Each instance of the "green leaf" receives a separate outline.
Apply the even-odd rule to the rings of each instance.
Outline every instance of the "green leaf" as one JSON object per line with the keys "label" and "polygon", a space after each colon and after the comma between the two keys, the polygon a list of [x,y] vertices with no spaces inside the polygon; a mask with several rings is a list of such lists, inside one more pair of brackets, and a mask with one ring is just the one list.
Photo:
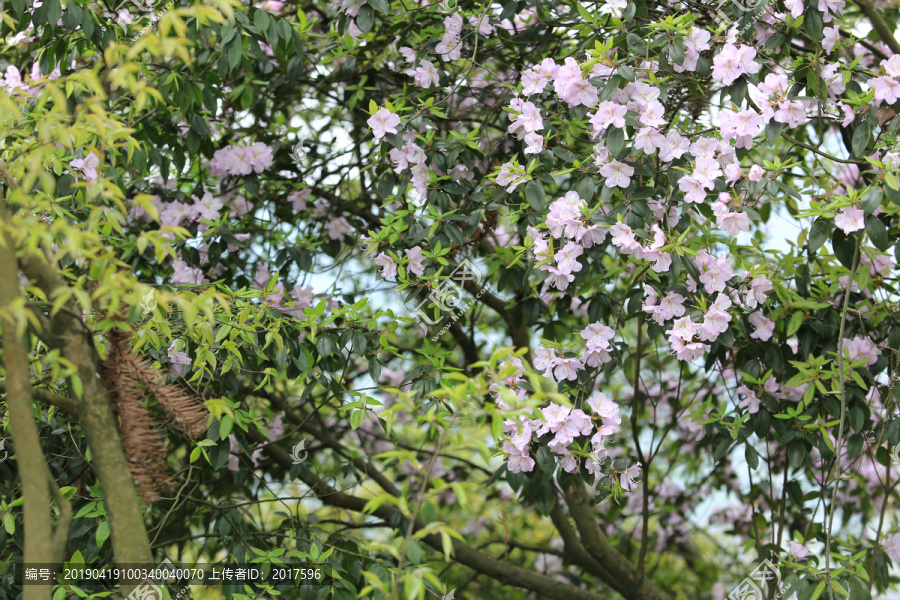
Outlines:
{"label": "green leaf", "polygon": [[745,457],[747,461],[748,465],[751,469],[757,469],[759,462],[759,457],[758,453],[752,446],[748,444],[745,448]]}
{"label": "green leaf", "polygon": [[857,157],[861,157],[865,155],[867,150],[871,143],[872,137],[872,128],[868,121],[864,121],[859,123],[854,130],[851,142],[852,153]]}
{"label": "green leaf", "polygon": [[872,243],[878,250],[885,251],[890,247],[891,241],[888,236],[887,228],[879,218],[873,215],[869,215],[865,221],[865,227]]}
{"label": "green leaf", "polygon": [[228,62],[229,70],[233,70],[240,64],[243,50],[242,36],[238,35],[230,44],[226,52]]}
{"label": "green leaf", "polygon": [[863,210],[865,215],[870,215],[873,211],[880,206],[883,197],[883,193],[880,187],[876,186],[872,186],[865,193],[860,200],[860,206]]}
{"label": "green leaf", "polygon": [[814,222],[809,235],[809,251],[813,254],[821,248],[828,237],[830,232],[830,224],[827,219],[819,218]]}
{"label": "green leaf", "polygon": [[535,211],[542,212],[546,206],[546,196],[542,185],[533,180],[526,185],[525,192],[526,201]]}
{"label": "green leaf", "polygon": [[99,525],[96,532],[96,542],[98,547],[102,547],[104,543],[109,536],[110,532],[110,528],[108,520],[102,520]]}
{"label": "green leaf", "polygon": [[609,79],[601,91],[599,97],[599,101],[602,102],[610,99],[619,87],[623,79],[618,75],[612,75]]}
{"label": "green leaf", "polygon": [[254,23],[262,32],[266,32],[268,28],[270,19],[268,14],[265,10],[257,9],[254,15]]}
{"label": "green leaf", "polygon": [[226,414],[223,417],[219,425],[219,435],[220,439],[224,440],[231,432],[233,428],[233,421],[232,417]]}
{"label": "green leaf", "polygon": [[81,24],[82,29],[84,34],[87,39],[92,39],[95,26],[94,17],[92,11],[86,9],[83,12],[83,16]]}
{"label": "green leaf", "polygon": [[367,4],[373,7],[374,10],[378,12],[383,14],[387,14],[389,10],[388,3],[384,0],[367,0]]}
{"label": "green leaf", "polygon": [[406,554],[407,558],[412,564],[416,565],[421,564],[422,558],[422,551],[420,546],[417,542],[413,541],[408,541],[406,548]]}
{"label": "green leaf", "polygon": [[781,134],[784,124],[772,120],[766,125],[765,134],[767,142],[770,147],[774,147]]}
{"label": "green leaf", "polygon": [[795,468],[802,466],[806,458],[809,454],[804,443],[799,440],[794,440],[789,444],[788,451],[788,456],[790,464]]}
{"label": "green leaf", "polygon": [[623,128],[613,127],[608,132],[606,138],[606,142],[610,153],[613,158],[617,157],[623,150],[625,142],[625,136]]}
{"label": "green leaf", "polygon": [[792,316],[787,327],[786,335],[789,337],[793,336],[799,329],[803,322],[805,317],[804,313],[800,311],[796,311]]}
{"label": "green leaf", "polygon": [[841,263],[848,269],[852,268],[852,264],[855,252],[855,237],[848,237],[841,229],[836,228],[832,235],[832,245],[835,251],[835,255]]}
{"label": "green leaf", "polygon": [[3,515],[3,526],[5,530],[9,535],[13,535],[15,531],[15,521],[12,513],[8,512]]}
{"label": "green leaf", "polygon": [[619,66],[618,71],[619,76],[625,80],[631,82],[635,81],[635,74],[633,70],[625,64]]}
{"label": "green leaf", "polygon": [[67,8],[63,16],[64,25],[71,30],[75,31],[82,22],[84,12],[80,6],[75,2],[70,0],[67,4]]}
{"label": "green leaf", "polygon": [[374,10],[370,5],[367,4],[360,7],[356,20],[356,24],[363,33],[368,33],[372,28],[375,19]]}
{"label": "green leaf", "polygon": [[635,53],[641,56],[645,56],[647,51],[647,45],[641,37],[635,33],[629,33],[626,37],[626,42],[629,48]]}
{"label": "green leaf", "polygon": [[810,3],[810,5],[805,12],[803,24],[805,30],[813,42],[817,44],[821,42],[821,37],[823,28],[823,24],[821,15],[815,6]]}

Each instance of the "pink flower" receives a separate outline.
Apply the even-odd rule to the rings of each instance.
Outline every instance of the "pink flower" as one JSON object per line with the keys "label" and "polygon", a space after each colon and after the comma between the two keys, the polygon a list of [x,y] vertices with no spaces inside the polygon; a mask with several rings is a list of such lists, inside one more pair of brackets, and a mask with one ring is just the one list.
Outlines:
{"label": "pink flower", "polygon": [[206,282],[202,269],[196,268],[192,268],[185,262],[181,260],[177,260],[173,262],[174,273],[172,281],[176,284],[182,284],[197,285]]}
{"label": "pink flower", "polygon": [[382,251],[374,260],[377,265],[382,267],[381,276],[385,278],[397,277],[397,265],[393,259]]}
{"label": "pink flower", "polygon": [[598,322],[589,325],[580,332],[580,336],[585,340],[588,347],[601,348],[609,348],[609,342],[615,335],[615,331],[611,328]]}
{"label": "pink flower", "polygon": [[831,53],[836,43],[840,38],[839,27],[835,26],[836,27],[827,27],[823,29],[823,34],[822,47],[829,53]]}
{"label": "pink flower", "polygon": [[525,181],[525,176],[520,165],[509,162],[502,164],[499,172],[496,178],[497,185],[506,186],[507,193],[512,193],[518,185]]}
{"label": "pink flower", "polygon": [[900,533],[894,533],[883,540],[881,546],[885,553],[895,562],[900,558]]}
{"label": "pink flower", "polygon": [[343,241],[345,234],[349,232],[352,228],[350,224],[345,217],[338,217],[338,218],[330,220],[325,226],[329,239],[334,240]]}
{"label": "pink flower", "polygon": [[636,479],[640,476],[642,463],[638,462],[637,464],[626,469],[621,475],[620,480],[620,484],[623,489],[630,492],[637,484]]}
{"label": "pink flower", "polygon": [[567,274],[581,271],[582,265],[576,260],[583,252],[583,248],[574,242],[570,242],[554,255],[559,271]]}
{"label": "pink flower", "polygon": [[256,173],[261,173],[268,168],[275,162],[271,148],[262,142],[257,142],[244,149],[244,157],[246,161]]}
{"label": "pink flower", "polygon": [[752,309],[765,303],[766,298],[766,294],[773,289],[773,283],[764,276],[753,278],[750,285],[750,289],[745,300],[746,307]]}
{"label": "pink flower", "polygon": [[543,151],[544,145],[544,138],[540,135],[536,133],[527,133],[524,138],[527,147],[523,150],[524,154],[539,154]]}
{"label": "pink flower", "polygon": [[764,342],[769,340],[773,335],[775,325],[774,321],[764,316],[761,311],[755,311],[748,318],[749,323],[754,326],[755,330],[750,336],[751,338],[760,340]]}
{"label": "pink flower", "polygon": [[559,358],[553,372],[553,376],[557,381],[568,380],[576,380],[578,376],[578,371],[583,368],[583,364],[579,359],[573,358]]}
{"label": "pink flower", "polygon": [[367,124],[372,128],[375,139],[381,139],[388,133],[396,134],[398,131],[397,127],[400,125],[401,121],[399,116],[385,108],[381,108],[367,120]]}
{"label": "pink flower", "polygon": [[420,87],[426,88],[439,85],[439,74],[434,64],[430,61],[426,60],[422,60],[419,67],[412,69],[406,71],[406,74],[414,78],[415,84]]}
{"label": "pink flower", "polygon": [[759,410],[760,400],[754,392],[742,384],[736,389],[737,394],[745,396],[745,398],[739,402],[739,406],[746,407],[749,414],[756,414]]}
{"label": "pink flower", "polygon": [[177,340],[173,340],[167,350],[167,354],[170,362],[170,368],[173,373],[180,376],[186,374],[189,370],[190,366],[192,362],[190,358],[186,353],[176,350]]}
{"label": "pink flower", "polygon": [[810,551],[806,545],[798,543],[792,540],[789,543],[789,550],[791,555],[795,560],[800,561],[806,560],[810,555]]}
{"label": "pink flower", "polygon": [[634,168],[628,165],[612,159],[609,163],[600,168],[600,174],[606,178],[605,187],[616,187],[627,188],[630,183],[630,179],[634,172]]}
{"label": "pink flower", "polygon": [[869,84],[875,92],[874,98],[877,103],[883,101],[889,104],[895,104],[900,96],[900,82],[893,77],[883,76],[869,80]]}
{"label": "pink flower", "polygon": [[69,167],[82,176],[83,180],[89,182],[97,180],[97,168],[100,163],[100,158],[95,154],[90,152],[85,155],[84,159],[75,159],[69,163]]}
{"label": "pink flower", "polygon": [[510,453],[509,455],[507,467],[511,473],[524,472],[532,472],[536,461],[527,455],[523,453]]}
{"label": "pink flower", "polygon": [[722,50],[713,60],[712,76],[716,79],[721,81],[723,85],[730,85],[743,74],[753,74],[758,72],[761,65],[753,60],[756,56],[756,48],[744,45],[736,46],[731,43],[726,43]]}
{"label": "pink flower", "polygon": [[626,107],[610,101],[605,101],[600,103],[597,111],[589,118],[594,130],[593,137],[595,138],[610,126],[621,128],[625,127],[625,115],[627,111]]}
{"label": "pink flower", "polygon": [[420,246],[416,246],[407,250],[406,251],[406,258],[410,261],[406,267],[408,271],[416,275],[420,276],[424,274],[424,267],[423,262],[425,259]]}
{"label": "pink flower", "polygon": [[544,371],[544,376],[546,377],[550,376],[550,372],[557,362],[558,358],[554,350],[542,347],[540,347],[535,350],[534,363],[535,370]]}
{"label": "pink flower", "polygon": [[853,206],[849,206],[842,209],[835,216],[835,225],[843,230],[847,234],[863,229],[865,227],[864,220],[864,213],[861,208]]}

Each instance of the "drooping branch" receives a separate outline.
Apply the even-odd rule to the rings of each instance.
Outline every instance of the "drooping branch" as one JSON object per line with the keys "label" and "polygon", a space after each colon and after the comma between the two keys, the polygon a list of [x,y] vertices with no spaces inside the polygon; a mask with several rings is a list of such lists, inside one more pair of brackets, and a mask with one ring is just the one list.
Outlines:
{"label": "drooping branch", "polygon": [[[554,579],[504,562],[477,550],[455,539],[452,539],[453,555],[458,562],[482,574],[508,585],[532,591],[544,597],[559,600],[601,600],[601,596]],[[362,513],[367,503],[366,499],[340,492],[310,472],[300,476],[324,504],[338,508]],[[264,450],[269,457],[282,467],[289,469],[293,466],[293,461],[289,454],[279,447],[273,444],[254,428],[249,428],[248,438],[256,442],[268,444]],[[387,522],[399,511],[385,503],[370,512]],[[443,537],[438,534],[428,534],[421,539],[438,552],[443,552]],[[413,530],[417,531],[425,527],[424,521],[418,516],[413,525]]]}

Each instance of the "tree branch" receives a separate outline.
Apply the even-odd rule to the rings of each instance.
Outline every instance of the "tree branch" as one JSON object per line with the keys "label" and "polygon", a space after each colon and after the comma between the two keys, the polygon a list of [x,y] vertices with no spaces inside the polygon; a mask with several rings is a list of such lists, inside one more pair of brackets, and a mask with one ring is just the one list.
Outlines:
{"label": "tree branch", "polygon": [[894,36],[893,33],[876,8],[872,0],[855,0],[859,7],[869,20],[883,42],[896,54],[900,54],[900,45]]}
{"label": "tree branch", "polygon": [[612,573],[614,581],[620,582],[625,586],[627,593],[622,592],[627,600],[664,600],[665,596],[628,561],[612,544],[597,524],[597,516],[590,503],[581,481],[578,480],[564,489],[567,504],[580,534],[584,546],[590,555]]}
{"label": "tree branch", "polygon": [[[540,595],[556,600],[601,600],[601,596],[554,579],[501,561],[451,538],[453,553],[458,562],[476,571],[507,585],[532,591]],[[367,503],[366,499],[335,490],[310,471],[302,470],[300,476],[322,502],[335,507],[362,513]],[[259,443],[268,443],[264,450],[271,459],[288,470],[293,466],[293,460],[284,450],[273,444],[254,428],[249,428],[248,438]],[[385,503],[368,513],[387,521],[399,511]],[[443,537],[439,534],[428,534],[421,539],[438,552],[443,552]],[[423,520],[418,516],[414,521],[413,530],[417,531],[425,527]]]}

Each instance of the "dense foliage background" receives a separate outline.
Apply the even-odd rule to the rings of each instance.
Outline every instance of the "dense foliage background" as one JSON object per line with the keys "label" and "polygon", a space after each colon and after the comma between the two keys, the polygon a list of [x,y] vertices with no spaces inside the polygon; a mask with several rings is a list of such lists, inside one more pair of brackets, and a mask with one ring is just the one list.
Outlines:
{"label": "dense foliage background", "polygon": [[[328,565],[335,577],[330,587],[261,589],[236,584],[185,591],[193,598],[656,598],[892,598],[900,549],[896,496],[900,435],[895,392],[898,376],[900,45],[894,35],[899,6],[890,0],[787,0],[723,3],[630,1],[410,2],[406,0],[169,3],[6,0],[0,32],[0,151],[0,316],[2,320],[5,459],[0,462],[0,598],[119,597],[135,585],[98,593],[75,585],[23,586],[23,563],[124,564],[293,561]],[[778,580],[765,593],[745,578],[759,568]]]}

